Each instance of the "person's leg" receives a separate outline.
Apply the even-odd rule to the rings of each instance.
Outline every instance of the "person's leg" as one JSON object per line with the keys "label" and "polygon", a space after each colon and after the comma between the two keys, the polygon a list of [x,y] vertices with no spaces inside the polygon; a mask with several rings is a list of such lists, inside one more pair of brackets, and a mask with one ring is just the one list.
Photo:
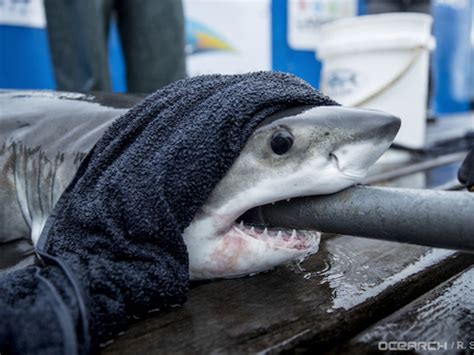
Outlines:
{"label": "person's leg", "polygon": [[375,14],[391,12],[398,12],[402,11],[403,5],[403,0],[366,0],[367,8],[367,12],[370,14]]}
{"label": "person's leg", "polygon": [[73,91],[89,91],[93,90],[110,91],[111,87],[111,81],[108,67],[107,38],[109,18],[112,4],[111,0],[45,0],[45,8],[47,17],[49,44],[54,67],[55,77],[58,90]]}
{"label": "person's leg", "polygon": [[431,4],[430,0],[366,0],[367,8],[369,14],[375,14],[391,12],[418,12],[425,13],[429,14],[431,10]]}
{"label": "person's leg", "polygon": [[118,22],[126,64],[128,92],[150,93],[174,81],[185,77],[184,28],[184,18],[182,5],[180,0],[117,0]]}

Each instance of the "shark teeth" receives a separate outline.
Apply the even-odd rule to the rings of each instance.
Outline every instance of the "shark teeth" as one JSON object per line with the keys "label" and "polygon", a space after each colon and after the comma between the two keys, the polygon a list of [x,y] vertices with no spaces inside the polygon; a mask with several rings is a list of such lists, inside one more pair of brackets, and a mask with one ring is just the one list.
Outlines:
{"label": "shark teeth", "polygon": [[315,231],[298,231],[294,229],[291,230],[287,229],[275,229],[266,227],[262,228],[255,226],[246,226],[242,220],[241,222],[232,226],[232,230],[242,236],[253,238],[265,243],[272,247],[290,248],[291,249],[304,250],[311,249],[315,243],[319,243],[320,233]]}

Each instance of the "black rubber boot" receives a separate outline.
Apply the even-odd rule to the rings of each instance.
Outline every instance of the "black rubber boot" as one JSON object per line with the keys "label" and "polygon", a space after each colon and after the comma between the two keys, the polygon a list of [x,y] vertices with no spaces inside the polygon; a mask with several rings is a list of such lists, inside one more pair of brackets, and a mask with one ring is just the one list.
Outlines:
{"label": "black rubber boot", "polygon": [[474,149],[473,147],[466,157],[461,167],[458,172],[458,178],[461,183],[465,184],[468,190],[472,192],[474,192]]}

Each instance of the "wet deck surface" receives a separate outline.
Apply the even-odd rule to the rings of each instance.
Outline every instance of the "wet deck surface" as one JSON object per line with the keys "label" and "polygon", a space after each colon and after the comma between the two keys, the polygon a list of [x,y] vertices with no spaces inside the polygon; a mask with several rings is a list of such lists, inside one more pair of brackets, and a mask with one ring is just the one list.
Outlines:
{"label": "wet deck surface", "polygon": [[429,344],[412,344],[411,346],[420,353],[463,353],[470,354],[474,353],[474,266],[455,276],[383,320],[372,326],[351,340],[346,344],[337,349],[337,352],[352,353],[368,352],[372,349],[382,349],[408,347],[408,342],[425,342]]}
{"label": "wet deck surface", "polygon": [[[451,338],[462,328],[473,334],[472,321],[474,315],[472,269],[468,268],[474,264],[474,255],[457,253],[451,251],[344,236],[325,236],[318,253],[300,265],[284,266],[266,273],[247,278],[194,284],[188,301],[184,306],[140,320],[112,344],[103,350],[104,354],[192,353],[253,352],[276,353],[286,351],[292,352],[321,350],[329,351],[357,349],[365,351],[377,350],[377,337],[381,329],[392,329],[390,324],[397,324],[390,335],[397,337],[420,317],[424,320],[412,334],[414,338],[425,336],[441,336],[446,331]],[[445,166],[395,179],[388,185],[421,188],[427,187],[434,188],[454,179],[459,161]],[[438,327],[439,333],[430,333],[430,325],[433,321],[440,322],[451,320],[456,326]],[[471,327],[466,327],[457,320],[466,318],[471,320]],[[460,307],[444,307],[454,299]],[[432,309],[424,307],[425,302],[437,302]]]}

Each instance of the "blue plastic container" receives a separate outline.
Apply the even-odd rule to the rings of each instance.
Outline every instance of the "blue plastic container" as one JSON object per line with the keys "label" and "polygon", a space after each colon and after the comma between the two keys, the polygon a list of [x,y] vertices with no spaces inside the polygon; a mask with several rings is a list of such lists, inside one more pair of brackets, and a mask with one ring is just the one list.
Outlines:
{"label": "blue plastic container", "polygon": [[470,107],[470,103],[474,97],[474,52],[471,37],[471,29],[474,16],[474,0],[462,0],[450,2],[436,0],[433,4],[433,13],[434,21],[433,32],[436,39],[436,48],[434,52],[432,66],[433,88],[431,101],[433,114],[437,116],[468,111]]}

